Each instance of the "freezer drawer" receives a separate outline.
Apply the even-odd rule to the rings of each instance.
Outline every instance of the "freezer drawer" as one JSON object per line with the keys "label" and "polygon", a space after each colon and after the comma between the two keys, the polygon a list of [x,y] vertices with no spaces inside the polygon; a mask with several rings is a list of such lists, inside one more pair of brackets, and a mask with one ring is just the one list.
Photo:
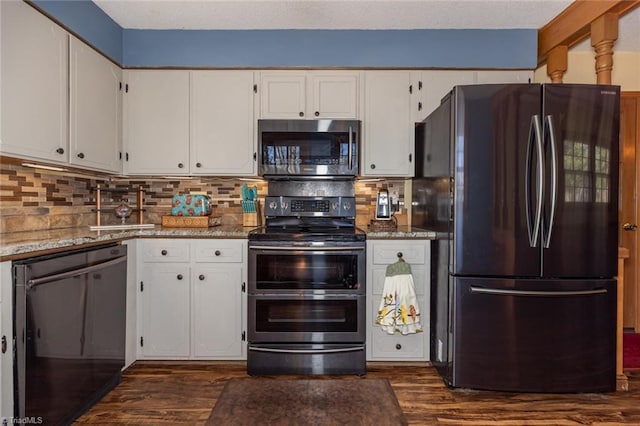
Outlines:
{"label": "freezer drawer", "polygon": [[598,392],[615,390],[616,312],[616,280],[527,280],[456,278],[454,282],[453,337],[453,358],[451,386],[510,391],[553,392]]}

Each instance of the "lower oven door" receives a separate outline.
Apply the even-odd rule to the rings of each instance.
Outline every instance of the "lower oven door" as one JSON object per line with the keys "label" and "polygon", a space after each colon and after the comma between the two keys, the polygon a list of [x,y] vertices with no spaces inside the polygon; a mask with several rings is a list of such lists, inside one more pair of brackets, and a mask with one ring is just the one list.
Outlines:
{"label": "lower oven door", "polygon": [[363,343],[365,339],[365,296],[344,294],[330,295],[325,294],[317,295],[260,295],[250,294],[248,298],[249,302],[249,325],[248,342],[253,343],[273,342],[282,343]]}

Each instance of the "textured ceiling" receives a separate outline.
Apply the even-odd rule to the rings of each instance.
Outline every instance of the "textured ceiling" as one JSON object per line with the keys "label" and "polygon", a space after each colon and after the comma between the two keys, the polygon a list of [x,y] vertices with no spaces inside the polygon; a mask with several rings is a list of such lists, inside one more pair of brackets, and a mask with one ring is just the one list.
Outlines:
{"label": "textured ceiling", "polygon": [[[124,28],[137,29],[453,29],[497,29],[516,28],[539,29],[573,1],[570,0],[339,0],[110,0],[93,0],[96,4]],[[616,51],[640,51],[640,7],[621,18],[619,39],[616,44]],[[589,42],[582,42],[573,50],[590,50]]]}

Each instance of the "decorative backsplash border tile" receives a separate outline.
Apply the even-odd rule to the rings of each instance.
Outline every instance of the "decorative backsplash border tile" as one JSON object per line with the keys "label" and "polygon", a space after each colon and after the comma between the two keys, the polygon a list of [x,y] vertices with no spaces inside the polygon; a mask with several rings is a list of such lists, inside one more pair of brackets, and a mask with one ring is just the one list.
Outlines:
{"label": "decorative backsplash border tile", "polygon": [[[172,196],[177,193],[201,192],[211,196],[213,215],[222,216],[222,224],[242,224],[241,187],[246,181],[239,178],[211,177],[174,179],[128,179],[94,176],[29,168],[17,164],[2,162],[0,166],[0,233],[87,226],[96,224],[95,203],[95,186],[100,185],[103,189],[101,199],[102,207],[116,206],[122,202],[135,206],[137,187],[144,189],[144,223],[160,224],[162,215],[170,214]],[[373,217],[377,193],[380,188],[388,188],[391,194],[397,194],[400,199],[404,199],[404,180],[388,181],[363,181],[355,183],[358,226],[365,227]],[[118,224],[120,220],[114,214],[102,213],[101,224]],[[267,181],[252,181],[249,185],[257,185],[259,198],[263,198],[267,191]],[[131,193],[108,192],[114,188],[131,188]],[[126,221],[136,223],[135,214]]]}

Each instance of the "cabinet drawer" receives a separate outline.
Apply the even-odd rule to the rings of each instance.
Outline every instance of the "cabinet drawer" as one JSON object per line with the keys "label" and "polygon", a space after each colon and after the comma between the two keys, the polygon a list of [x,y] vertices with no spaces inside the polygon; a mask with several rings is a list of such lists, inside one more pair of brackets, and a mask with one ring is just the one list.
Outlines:
{"label": "cabinet drawer", "polygon": [[427,334],[424,332],[414,334],[404,335],[398,334],[390,335],[380,329],[375,327],[371,334],[372,340],[369,344],[372,346],[372,357],[378,360],[386,360],[409,359],[421,360],[425,359],[425,350]]}
{"label": "cabinet drawer", "polygon": [[195,262],[230,263],[239,263],[243,261],[243,254],[244,248],[247,243],[246,240],[197,240],[193,242],[193,249],[194,251],[193,258]]}
{"label": "cabinet drawer", "polygon": [[404,260],[412,265],[416,264],[426,264],[426,250],[425,245],[422,241],[419,244],[411,243],[402,244],[402,243],[395,242],[391,244],[381,244],[378,241],[373,247],[373,264],[379,264],[390,265],[398,260],[397,254],[401,253]]}
{"label": "cabinet drawer", "polygon": [[157,240],[143,240],[143,261],[148,262],[188,262],[190,258],[189,247],[189,242],[184,240],[164,239]]}

